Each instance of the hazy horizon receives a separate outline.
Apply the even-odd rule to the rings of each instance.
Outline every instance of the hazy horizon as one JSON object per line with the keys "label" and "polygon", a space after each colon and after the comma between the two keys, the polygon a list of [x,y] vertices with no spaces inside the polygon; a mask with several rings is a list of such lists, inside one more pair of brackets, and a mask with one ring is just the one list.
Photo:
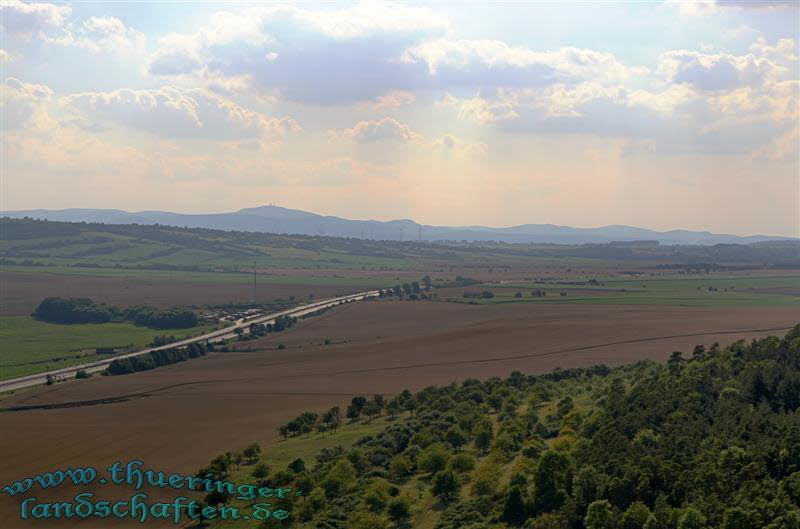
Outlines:
{"label": "hazy horizon", "polygon": [[71,207],[54,209],[48,208],[31,208],[19,210],[3,210],[7,212],[43,210],[48,211],[83,210],[106,210],[121,211],[132,214],[151,212],[160,212],[187,215],[208,215],[232,213],[236,213],[242,210],[270,206],[316,214],[328,217],[335,217],[347,220],[363,222],[375,221],[380,222],[409,220],[421,225],[436,227],[459,228],[481,227],[499,229],[504,229],[528,225],[549,225],[583,229],[587,229],[622,226],[645,229],[659,232],[682,231],[706,232],[724,235],[734,235],[743,237],[752,236],[763,236],[797,238],[797,236],[750,232],[741,233],[727,232],[716,232],[712,230],[696,229],[691,229],[679,226],[662,229],[638,225],[635,226],[611,222],[591,225],[575,225],[557,224],[545,221],[539,222],[526,222],[510,225],[497,225],[474,223],[457,224],[449,223],[436,224],[425,222],[417,218],[409,217],[394,217],[388,218],[364,217],[335,213],[325,213],[318,211],[307,210],[279,204],[255,204],[257,205],[245,206],[233,210],[203,211],[151,210],[146,209],[138,210],[129,210],[118,208]]}
{"label": "hazy horizon", "polygon": [[342,218],[388,220],[408,218],[424,224],[445,226],[547,224],[578,227],[625,225],[661,231],[680,229],[742,235],[800,236],[800,61],[800,8],[793,2],[666,1],[583,4],[526,3],[494,5],[410,4],[370,1],[329,4],[27,3],[14,0],[2,3],[2,210],[89,208],[198,213],[227,212],[269,203]]}

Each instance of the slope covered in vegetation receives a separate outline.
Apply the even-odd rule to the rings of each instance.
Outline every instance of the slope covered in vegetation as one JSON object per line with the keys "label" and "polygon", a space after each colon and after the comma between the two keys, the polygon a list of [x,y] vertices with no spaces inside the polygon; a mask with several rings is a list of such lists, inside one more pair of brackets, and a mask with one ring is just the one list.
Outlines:
{"label": "slope covered in vegetation", "polygon": [[[800,324],[785,336],[706,348],[699,345],[688,357],[676,352],[666,365],[646,362],[615,368],[564,369],[535,377],[516,372],[506,379],[474,380],[392,397],[356,398],[346,412],[306,413],[293,422],[303,427],[282,429],[288,439],[279,442],[274,453],[289,454],[294,446],[307,445],[313,427],[322,432],[325,447],[312,460],[271,458],[267,447],[261,460],[234,470],[230,455],[219,457],[205,470],[226,478],[302,489],[306,494],[283,503],[292,513],[291,520],[258,522],[273,527],[374,529],[404,527],[440,529],[496,529],[518,527],[534,529],[653,529],[750,528],[793,529],[800,526]],[[363,428],[377,419],[388,425],[341,448],[330,441],[351,428]],[[240,501],[222,494],[206,498],[208,502],[246,506]],[[226,527],[254,527],[253,522],[226,522]]]}

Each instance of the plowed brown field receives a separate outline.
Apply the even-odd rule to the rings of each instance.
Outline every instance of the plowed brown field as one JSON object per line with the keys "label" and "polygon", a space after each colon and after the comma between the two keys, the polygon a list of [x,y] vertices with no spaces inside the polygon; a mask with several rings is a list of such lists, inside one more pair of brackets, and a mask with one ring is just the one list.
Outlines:
{"label": "plowed brown field", "polygon": [[[117,377],[101,377],[19,393],[0,401],[0,407],[56,405],[52,408],[0,412],[0,484],[57,468],[86,465],[104,468],[116,460],[144,459],[148,468],[187,473],[195,471],[219,453],[240,449],[251,441],[266,441],[277,437],[276,427],[305,410],[319,411],[336,404],[344,405],[354,395],[388,394],[477,377],[507,376],[513,369],[536,374],[558,367],[588,366],[599,363],[614,365],[648,358],[664,361],[673,350],[690,351],[695,344],[727,343],[782,332],[800,319],[795,308],[699,308],[644,306],[535,305],[531,304],[488,306],[427,302],[384,301],[355,303],[303,321],[290,331],[240,345],[256,349],[251,352],[214,353],[204,358],[141,373]],[[52,526],[52,522],[21,522],[18,517],[18,499],[0,496],[0,528]],[[117,524],[109,520],[75,523],[82,527],[105,527]],[[79,405],[104,398],[108,403]],[[66,497],[68,489],[61,489],[58,497]]]}

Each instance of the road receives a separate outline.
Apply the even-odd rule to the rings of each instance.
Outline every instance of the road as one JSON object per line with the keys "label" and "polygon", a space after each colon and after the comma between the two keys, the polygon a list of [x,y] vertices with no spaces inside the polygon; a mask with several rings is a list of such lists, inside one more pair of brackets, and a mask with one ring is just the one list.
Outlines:
{"label": "road", "polygon": [[83,370],[90,374],[105,370],[113,360],[134,357],[158,350],[186,346],[190,344],[209,341],[216,342],[236,337],[236,329],[246,328],[255,323],[270,323],[282,316],[289,316],[298,317],[345,302],[355,301],[378,295],[378,290],[373,290],[324,300],[300,306],[272,314],[262,314],[236,321],[231,326],[205,334],[170,343],[166,345],[148,348],[126,354],[110,356],[106,359],[89,363],[58,369],[36,374],[0,381],[0,393],[45,384],[48,376],[65,379],[74,378],[78,370]]}

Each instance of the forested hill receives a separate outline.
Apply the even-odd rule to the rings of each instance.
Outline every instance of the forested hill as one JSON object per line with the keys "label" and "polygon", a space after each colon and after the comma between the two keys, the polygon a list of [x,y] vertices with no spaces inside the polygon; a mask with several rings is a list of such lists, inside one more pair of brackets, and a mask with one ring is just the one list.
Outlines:
{"label": "forested hill", "polygon": [[549,224],[530,224],[501,228],[482,226],[443,226],[423,225],[409,219],[385,221],[347,219],[333,216],[325,216],[309,212],[268,205],[259,207],[247,208],[234,212],[206,214],[185,214],[161,211],[143,211],[134,213],[111,209],[84,209],[7,211],[5,215],[15,218],[27,217],[57,221],[179,226],[213,229],[291,234],[320,235],[366,239],[394,240],[421,239],[429,241],[446,240],[487,241],[495,240],[512,243],[599,244],[617,241],[654,240],[666,245],[685,244],[741,244],[786,239],[762,235],[742,236],[679,229],[663,232],[622,225],[614,225],[592,228],[579,228]]}
{"label": "forested hill", "polygon": [[28,219],[12,219],[0,218],[0,261],[12,265],[60,265],[210,269],[251,267],[254,261],[260,265],[329,267],[372,266],[404,267],[413,259],[432,259],[440,261],[473,260],[477,256],[497,261],[527,257],[559,258],[572,257],[595,259],[657,263],[665,266],[689,264],[707,268],[734,263],[755,266],[800,267],[800,241],[781,241],[746,244],[720,244],[708,246],[661,246],[647,242],[573,245],[533,244],[515,244],[485,241],[472,243],[455,241],[434,243],[422,241],[374,240],[313,235],[289,235],[154,225],[53,222]]}
{"label": "forested hill", "polygon": [[[361,438],[351,449],[327,448],[318,453],[315,461],[295,461],[286,470],[257,466],[264,483],[302,488],[308,497],[285,506],[293,511],[293,528],[386,529],[390,527],[434,527],[438,529],[501,529],[519,527],[531,529],[794,529],[800,527],[800,324],[787,334],[724,347],[696,347],[691,354],[674,353],[666,364],[647,362],[616,368],[565,369],[534,377],[515,372],[507,379],[476,380],[394,396],[391,400],[355,398],[345,416],[352,419],[384,413],[400,417],[378,434]],[[306,413],[296,420],[324,430],[334,424],[338,408],[323,414]],[[227,475],[223,456],[202,471]],[[230,501],[217,496],[208,502]],[[299,428],[298,440],[308,428]]]}

